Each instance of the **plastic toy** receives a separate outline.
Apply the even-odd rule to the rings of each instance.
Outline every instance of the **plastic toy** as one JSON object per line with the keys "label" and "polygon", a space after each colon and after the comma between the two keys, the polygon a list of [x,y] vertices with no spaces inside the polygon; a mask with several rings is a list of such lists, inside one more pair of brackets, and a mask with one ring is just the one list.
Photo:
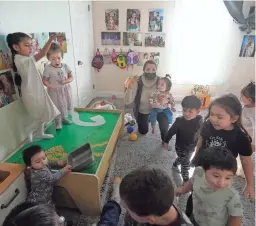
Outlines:
{"label": "plastic toy", "polygon": [[137,134],[134,132],[129,135],[129,140],[132,141],[136,141],[137,139]]}
{"label": "plastic toy", "polygon": [[127,133],[131,134],[134,130],[132,126],[128,126],[127,129]]}
{"label": "plastic toy", "polygon": [[124,124],[125,126],[129,125],[132,126],[136,124],[136,123],[131,114],[130,113],[126,113],[124,117]]}
{"label": "plastic toy", "polygon": [[110,110],[114,110],[117,108],[114,106],[115,105],[111,103],[103,100],[104,101],[100,101],[93,103],[95,104],[92,104],[90,108],[95,109],[99,109]]}

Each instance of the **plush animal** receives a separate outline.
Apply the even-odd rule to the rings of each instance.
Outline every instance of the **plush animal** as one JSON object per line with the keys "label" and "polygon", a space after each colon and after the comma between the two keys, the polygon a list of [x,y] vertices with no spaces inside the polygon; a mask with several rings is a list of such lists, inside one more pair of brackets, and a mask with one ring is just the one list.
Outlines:
{"label": "plush animal", "polygon": [[136,123],[131,114],[130,113],[126,113],[124,117],[124,124],[125,126],[129,125],[132,126],[136,124]]}
{"label": "plush animal", "polygon": [[108,102],[103,100],[104,101],[99,101],[94,103],[90,108],[97,109],[111,110],[115,110],[116,108],[112,103]]}

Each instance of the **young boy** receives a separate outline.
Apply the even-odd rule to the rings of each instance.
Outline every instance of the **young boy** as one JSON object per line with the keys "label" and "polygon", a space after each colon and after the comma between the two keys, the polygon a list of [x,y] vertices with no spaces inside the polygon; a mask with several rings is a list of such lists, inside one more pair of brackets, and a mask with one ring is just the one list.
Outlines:
{"label": "young boy", "polygon": [[200,152],[198,159],[198,165],[201,166],[196,168],[193,177],[181,187],[175,190],[176,195],[181,195],[193,191],[192,200],[193,198],[193,206],[192,215],[190,216],[191,220],[195,226],[201,226],[205,225],[210,226],[241,226],[242,220],[242,207],[238,193],[231,187],[233,177],[236,173],[237,167],[236,159],[230,151],[221,147],[210,147]]}
{"label": "young boy", "polygon": [[144,226],[155,225],[162,226],[160,225],[177,226],[193,226],[186,215],[181,212],[173,203],[174,197],[174,189],[170,178],[163,170],[152,168],[144,167],[133,171],[124,177],[120,185],[120,194],[121,202],[126,209],[129,214],[125,217],[125,225],[133,226],[137,225]]}
{"label": "young boy", "polygon": [[178,157],[173,164],[173,168],[178,172],[178,165],[181,165],[181,171],[182,177],[184,182],[188,181],[189,177],[190,161],[192,155],[195,149],[197,142],[200,128],[203,123],[203,119],[202,116],[198,115],[200,110],[201,104],[200,99],[193,95],[187,96],[183,99],[181,104],[183,109],[183,116],[177,118],[173,125],[169,130],[164,142],[164,148],[168,151],[168,144],[171,138],[176,134],[176,143],[175,147],[176,151]]}

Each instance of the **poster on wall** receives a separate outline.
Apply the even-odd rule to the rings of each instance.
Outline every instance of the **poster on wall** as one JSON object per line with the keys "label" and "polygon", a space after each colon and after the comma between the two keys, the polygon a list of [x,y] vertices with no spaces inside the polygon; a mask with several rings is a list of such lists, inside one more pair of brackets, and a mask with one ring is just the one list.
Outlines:
{"label": "poster on wall", "polygon": [[30,33],[30,35],[32,38],[32,51],[34,55],[39,53],[40,51],[44,46],[48,40],[49,38],[49,32],[42,32],[38,33]]}
{"label": "poster on wall", "polygon": [[244,35],[243,40],[241,46],[239,57],[254,57],[255,55],[255,35]]}
{"label": "poster on wall", "polygon": [[145,36],[145,47],[165,47],[165,34],[158,34],[146,33]]}
{"label": "poster on wall", "polygon": [[67,43],[66,36],[64,32],[49,32],[49,35],[50,37],[57,34],[57,38],[56,38],[55,42],[57,42],[61,48],[63,52],[63,53],[67,53]]}
{"label": "poster on wall", "polygon": [[163,24],[164,14],[164,10],[162,9],[153,9],[149,11],[149,16],[148,31],[151,32],[162,32],[163,30]]}
{"label": "poster on wall", "polygon": [[153,60],[157,65],[159,65],[160,59],[160,53],[158,52],[140,52],[138,53],[139,61],[137,65],[138,66],[143,66],[145,62],[149,60]]}
{"label": "poster on wall", "polygon": [[140,10],[138,9],[127,9],[127,31],[140,31],[140,16],[141,18]]}
{"label": "poster on wall", "polygon": [[119,32],[101,32],[101,44],[104,45],[121,45],[121,33]]}
{"label": "poster on wall", "polygon": [[106,9],[105,12],[105,18],[106,30],[118,30],[119,26],[119,10],[117,9]]}
{"label": "poster on wall", "polygon": [[130,32],[123,32],[123,45],[126,46],[142,46],[142,33]]}
{"label": "poster on wall", "polygon": [[11,54],[8,47],[7,48],[6,40],[6,36],[4,35],[0,35],[0,71],[10,69],[11,67]]}
{"label": "poster on wall", "polygon": [[15,95],[15,89],[12,75],[10,71],[6,71],[8,72],[0,73],[0,108],[1,108],[9,104],[14,101]]}

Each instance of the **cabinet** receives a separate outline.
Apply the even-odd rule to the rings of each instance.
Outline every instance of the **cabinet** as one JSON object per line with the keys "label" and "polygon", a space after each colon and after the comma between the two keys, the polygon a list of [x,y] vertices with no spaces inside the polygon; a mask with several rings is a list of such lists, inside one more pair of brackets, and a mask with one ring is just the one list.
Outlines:
{"label": "cabinet", "polygon": [[23,172],[0,196],[0,226],[1,226],[4,220],[11,210],[20,203],[25,201],[27,195],[27,191],[24,176]]}

